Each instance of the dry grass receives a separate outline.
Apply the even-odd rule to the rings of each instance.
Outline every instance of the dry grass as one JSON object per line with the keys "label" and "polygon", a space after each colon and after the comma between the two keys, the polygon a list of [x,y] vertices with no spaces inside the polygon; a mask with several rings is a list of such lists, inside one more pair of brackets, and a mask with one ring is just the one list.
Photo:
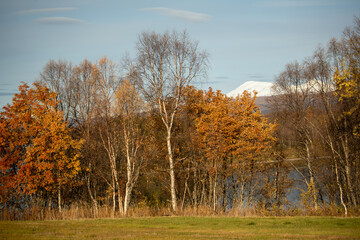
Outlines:
{"label": "dry grass", "polygon": [[[154,207],[143,206],[139,207],[130,207],[126,217],[144,217],[167,216],[199,216],[203,217],[208,216],[215,216],[219,217],[223,216],[232,217],[258,217],[281,216],[343,216],[343,209],[338,206],[327,206],[319,207],[316,211],[312,209],[295,208],[279,209],[267,210],[256,208],[237,209],[232,209],[228,211],[214,211],[211,207],[203,206],[193,207],[189,206],[182,209],[181,208],[174,214],[169,207]],[[111,206],[100,206],[96,212],[90,205],[83,203],[76,203],[64,208],[60,213],[57,208],[50,209],[36,206],[15,212],[7,209],[2,209],[0,212],[0,216],[1,220],[64,220],[87,219],[115,218],[124,217],[118,211],[113,215]],[[360,216],[360,208],[355,209],[349,209],[349,217]]]}

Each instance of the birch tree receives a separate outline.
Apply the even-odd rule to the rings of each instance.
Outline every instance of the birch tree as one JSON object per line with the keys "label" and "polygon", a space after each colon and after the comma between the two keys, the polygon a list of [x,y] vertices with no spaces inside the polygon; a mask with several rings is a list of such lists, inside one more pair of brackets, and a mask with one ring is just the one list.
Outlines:
{"label": "birch tree", "polygon": [[116,102],[117,100],[116,112],[121,120],[122,136],[122,148],[125,154],[126,160],[126,180],[124,201],[123,208],[124,206],[123,214],[126,215],[127,213],[131,198],[132,192],[138,178],[141,166],[144,158],[142,150],[143,150],[145,139],[145,135],[142,127],[140,114],[145,110],[143,99],[136,88],[131,74],[129,74],[125,80],[123,80],[116,94]]}
{"label": "birch tree", "polygon": [[46,65],[40,75],[41,82],[46,84],[53,92],[57,93],[57,100],[61,101],[58,106],[63,112],[65,121],[67,121],[71,124],[73,123],[72,119],[73,115],[74,106],[77,102],[74,99],[76,89],[74,85],[73,76],[73,67],[72,63],[64,60],[60,60],[56,61],[51,59]]}
{"label": "birch tree", "polygon": [[175,213],[177,206],[175,168],[175,163],[172,144],[172,136],[175,117],[179,107],[180,101],[182,99],[184,88],[191,83],[194,79],[204,77],[206,73],[208,62],[207,53],[198,49],[198,43],[191,40],[186,32],[178,33],[178,32],[159,34],[152,32],[151,33],[143,32],[139,37],[137,45],[138,59],[138,69],[143,82],[143,88],[145,96],[151,105],[158,110],[166,130],[167,155],[169,163],[171,202],[172,209]]}
{"label": "birch tree", "polygon": [[272,99],[272,107],[282,112],[282,117],[288,121],[291,128],[293,130],[299,153],[305,160],[308,173],[308,177],[299,172],[303,177],[303,179],[307,187],[307,192],[303,192],[304,199],[310,200],[314,208],[317,209],[317,193],[315,181],[315,176],[313,159],[316,157],[314,144],[313,133],[310,122],[311,112],[314,102],[314,81],[305,76],[304,66],[297,62],[287,64],[285,70],[276,78],[274,86],[272,90],[275,96]]}
{"label": "birch tree", "polygon": [[99,171],[99,162],[94,156],[97,150],[94,143],[94,138],[93,134],[95,130],[93,123],[96,116],[96,93],[98,88],[96,79],[97,73],[97,69],[91,62],[85,59],[78,65],[73,68],[73,87],[74,95],[73,99],[76,103],[72,104],[77,107],[74,110],[74,121],[77,127],[76,131],[79,137],[83,139],[84,143],[82,149],[82,158],[84,166],[89,170],[85,172],[86,176],[86,184],[90,199],[93,205],[95,216],[98,212],[98,202],[96,198],[96,195],[93,191],[91,185],[95,185],[94,176],[96,171]]}
{"label": "birch tree", "polygon": [[96,104],[97,112],[97,117],[101,122],[98,129],[99,134],[101,138],[102,145],[106,151],[110,166],[112,179],[108,186],[112,189],[113,205],[113,216],[115,215],[116,207],[116,195],[118,200],[118,207],[120,214],[123,214],[123,204],[121,192],[120,176],[118,170],[119,166],[118,165],[120,139],[117,121],[116,121],[114,112],[115,108],[115,94],[120,82],[118,67],[116,63],[104,57],[97,62],[95,75],[97,88]]}

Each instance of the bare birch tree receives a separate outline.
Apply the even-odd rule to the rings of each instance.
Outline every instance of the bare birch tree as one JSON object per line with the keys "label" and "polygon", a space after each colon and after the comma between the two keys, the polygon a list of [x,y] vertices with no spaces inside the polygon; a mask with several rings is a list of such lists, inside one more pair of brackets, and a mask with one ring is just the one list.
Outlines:
{"label": "bare birch tree", "polygon": [[174,121],[183,94],[184,88],[192,82],[196,78],[205,77],[208,64],[207,53],[198,49],[198,43],[190,40],[187,32],[178,33],[178,32],[159,34],[152,32],[151,33],[143,32],[139,37],[137,45],[138,57],[138,69],[143,82],[143,89],[146,97],[153,107],[157,108],[166,129],[166,140],[169,165],[171,200],[172,209],[175,213],[177,206],[175,169],[175,163],[172,145],[172,137]]}
{"label": "bare birch tree", "polygon": [[97,98],[97,116],[102,122],[101,126],[98,130],[100,135],[103,146],[106,151],[110,166],[112,178],[112,182],[109,184],[112,189],[113,205],[113,216],[115,215],[116,207],[116,195],[118,199],[118,207],[120,214],[123,214],[123,204],[121,192],[121,188],[118,169],[118,163],[120,139],[117,123],[114,112],[115,108],[115,92],[116,92],[120,82],[118,67],[116,63],[104,57],[96,64]]}
{"label": "bare birch tree", "polygon": [[123,214],[126,215],[128,211],[133,189],[139,176],[140,169],[142,165],[144,158],[142,151],[144,147],[145,137],[144,129],[141,125],[141,119],[140,115],[146,110],[145,104],[142,97],[134,84],[136,84],[137,73],[130,68],[130,71],[122,82],[116,94],[116,99],[117,103],[116,108],[116,112],[121,120],[122,136],[123,147],[122,148],[125,154],[126,160],[126,180],[124,201],[123,208],[124,206]]}
{"label": "bare birch tree", "polygon": [[46,65],[40,75],[40,81],[45,84],[53,91],[57,93],[57,100],[61,100],[59,107],[63,111],[65,120],[72,124],[73,123],[72,118],[73,116],[74,104],[76,104],[76,101],[74,101],[74,97],[75,93],[73,77],[73,67],[71,62],[60,60],[56,61],[51,59]]}
{"label": "bare birch tree", "polygon": [[314,81],[313,81],[305,76],[304,66],[296,62],[287,65],[285,70],[277,77],[273,88],[273,92],[275,96],[271,99],[273,107],[277,108],[283,112],[283,116],[291,123],[290,125],[294,132],[295,138],[300,151],[301,156],[306,160],[306,165],[308,172],[308,177],[304,176],[299,170],[298,172],[302,175],[307,187],[307,191],[306,195],[308,195],[315,209],[317,209],[317,192],[315,182],[315,175],[313,167],[313,159],[315,158],[314,151],[314,143],[312,131],[308,116],[314,103]]}
{"label": "bare birch tree", "polygon": [[74,67],[73,72],[73,78],[74,82],[73,86],[74,96],[74,101],[76,101],[74,115],[74,121],[77,125],[79,137],[83,139],[85,143],[82,150],[82,156],[84,164],[89,169],[86,172],[86,183],[90,199],[93,205],[95,217],[98,214],[98,202],[91,186],[95,184],[93,178],[97,162],[93,156],[96,149],[94,149],[93,138],[92,134],[94,130],[93,121],[95,117],[97,84],[96,77],[97,72],[95,66],[91,62],[86,59],[84,59],[79,65]]}

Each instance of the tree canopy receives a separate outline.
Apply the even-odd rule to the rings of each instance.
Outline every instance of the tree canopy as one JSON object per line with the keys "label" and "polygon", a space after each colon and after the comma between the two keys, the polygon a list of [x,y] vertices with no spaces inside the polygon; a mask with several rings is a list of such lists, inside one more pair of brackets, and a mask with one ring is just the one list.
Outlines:
{"label": "tree canopy", "polygon": [[81,146],[81,142],[73,139],[70,135],[70,130],[64,120],[63,112],[58,109],[58,103],[56,100],[56,93],[52,92],[45,86],[35,82],[32,88],[25,84],[19,86],[19,93],[15,94],[12,104],[5,106],[3,111],[0,114],[0,154],[1,202],[6,203],[11,197],[34,196],[43,194],[46,192],[59,192],[62,186],[71,185],[80,171],[80,164],[78,151]]}

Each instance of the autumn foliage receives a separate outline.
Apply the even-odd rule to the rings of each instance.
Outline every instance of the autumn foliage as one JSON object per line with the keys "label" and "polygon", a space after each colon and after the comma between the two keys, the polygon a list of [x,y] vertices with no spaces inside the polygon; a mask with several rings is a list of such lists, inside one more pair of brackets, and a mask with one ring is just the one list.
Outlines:
{"label": "autumn foliage", "polygon": [[205,93],[198,107],[201,113],[196,120],[196,127],[200,142],[205,152],[205,156],[208,160],[225,159],[232,159],[236,161],[256,160],[264,152],[271,147],[271,143],[274,139],[272,134],[276,125],[268,123],[266,119],[261,113],[258,106],[255,105],[256,93],[254,97],[250,96],[253,94],[245,91],[242,95],[235,98],[230,98],[218,91],[215,92],[211,89]]}
{"label": "autumn foliage", "polygon": [[[62,60],[48,62],[40,75],[41,80],[30,87],[26,84],[21,84],[11,103],[4,107],[0,114],[0,219],[44,219],[66,218],[66,212],[79,217],[147,216],[177,214],[194,214],[201,215],[230,214],[234,216],[259,215],[316,215],[325,214],[349,216],[359,214],[360,196],[359,88],[360,20],[357,18],[357,28],[348,32],[341,42],[332,39],[327,50],[320,48],[305,61],[288,64],[275,80],[273,90],[274,95],[268,98],[266,113],[256,104],[257,93],[245,91],[235,98],[230,97],[218,90],[199,90],[191,85],[192,81],[201,79],[206,76],[208,60],[206,51],[199,51],[197,42],[191,42],[186,32],[168,34],[144,33],[139,36],[137,60],[125,59],[120,64],[105,57],[94,63],[86,59],[78,65]],[[25,216],[26,210],[33,210],[32,218]]]}
{"label": "autumn foliage", "polygon": [[0,183],[1,204],[5,204],[13,202],[17,198],[23,198],[29,196],[37,197],[44,196],[46,192],[60,194],[61,188],[70,187],[80,170],[80,165],[78,151],[81,146],[80,142],[73,139],[70,135],[70,131],[66,123],[63,119],[63,114],[57,107],[56,94],[52,92],[46,87],[36,82],[32,88],[25,84],[19,86],[19,93],[15,94],[12,104],[5,106],[3,111],[0,114],[1,119],[0,126]]}
{"label": "autumn foliage", "polygon": [[[267,161],[272,145],[275,140],[273,133],[276,125],[268,122],[255,103],[256,93],[252,94],[246,91],[241,95],[235,98],[228,97],[219,91],[214,92],[211,88],[207,91],[197,90],[191,87],[187,88],[185,108],[192,117],[194,124],[193,142],[192,146],[198,146],[200,153],[199,165],[204,167],[206,177],[209,184],[207,202],[214,210],[218,209],[225,209],[230,206],[234,206],[243,207],[241,201],[253,197],[242,190],[242,186],[250,187],[255,180],[255,175],[264,168],[260,167]],[[228,189],[232,189],[231,194]]]}

